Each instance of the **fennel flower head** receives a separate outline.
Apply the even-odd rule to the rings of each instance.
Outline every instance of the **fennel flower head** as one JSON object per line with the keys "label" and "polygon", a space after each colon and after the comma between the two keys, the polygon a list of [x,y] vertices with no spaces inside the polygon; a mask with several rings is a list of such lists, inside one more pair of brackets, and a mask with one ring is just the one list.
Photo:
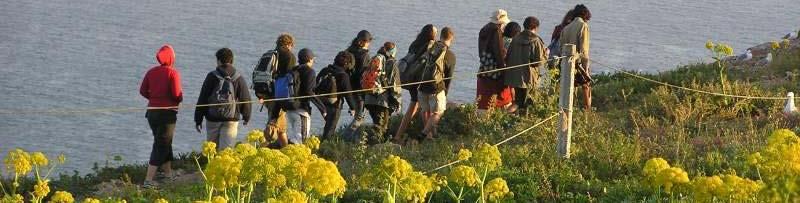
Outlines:
{"label": "fennel flower head", "polygon": [[472,157],[472,153],[467,149],[460,149],[457,155],[459,161],[465,161],[471,158]]}
{"label": "fennel flower head", "polygon": [[733,49],[730,45],[722,43],[717,43],[719,44],[716,44],[713,51],[723,56],[732,56],[733,54]]}
{"label": "fennel flower head", "polygon": [[154,203],[169,203],[166,199],[160,198],[155,200],[154,199]]}
{"label": "fennel flower head", "polygon": [[751,199],[754,196],[764,187],[763,183],[743,178],[736,175],[722,175],[721,179],[723,180],[725,186],[724,191],[720,192],[720,196],[723,200],[739,202]]}
{"label": "fennel flower head", "polygon": [[774,41],[770,42],[771,47],[770,45],[770,47],[774,50],[780,49],[781,47],[780,43],[776,41]]}
{"label": "fennel flower head", "polygon": [[310,149],[313,151],[314,150],[318,150],[320,147],[321,142],[320,139],[315,136],[312,136],[304,141],[304,145],[305,145]]}
{"label": "fennel flower head", "polygon": [[227,203],[228,201],[225,197],[221,196],[214,196],[212,199],[211,203]]}
{"label": "fennel flower head", "polygon": [[449,181],[464,186],[472,187],[477,186],[480,178],[474,167],[461,165],[452,169],[448,177]]}
{"label": "fennel flower head", "polygon": [[207,157],[211,158],[212,157],[216,154],[216,143],[209,141],[207,141],[203,143],[202,150],[202,154]]}
{"label": "fennel flower head", "polygon": [[482,143],[484,144],[479,145],[477,149],[472,153],[470,160],[479,170],[484,171],[493,171],[502,165],[502,161],[501,154],[497,146],[491,145],[486,143]]}
{"label": "fennel flower head", "polygon": [[31,154],[31,160],[34,165],[39,167],[46,166],[49,164],[49,161],[47,157],[41,152],[35,152]]}
{"label": "fennel flower head", "polygon": [[279,151],[277,150],[266,148],[260,148],[255,155],[244,158],[242,162],[242,170],[240,174],[240,180],[244,182],[254,183],[258,183],[265,179],[268,179],[281,171],[289,162],[289,158]]}
{"label": "fennel flower head", "polygon": [[390,155],[390,156],[383,160],[379,168],[376,172],[386,174],[390,183],[394,184],[407,177],[413,172],[413,166],[405,160],[399,157],[394,155]]}
{"label": "fennel flower head", "polygon": [[725,186],[723,180],[718,176],[713,176],[709,177],[701,176],[693,179],[691,183],[691,189],[693,196],[694,200],[701,202],[711,202],[714,197],[722,197],[725,193]]}
{"label": "fennel flower head", "polygon": [[271,199],[267,202],[289,203],[295,203],[308,202],[308,199],[306,194],[300,191],[292,189],[288,189],[286,190],[282,191],[278,199]]}
{"label": "fennel flower head", "polygon": [[437,189],[436,183],[434,179],[425,175],[420,172],[412,172],[408,177],[402,180],[400,184],[401,185],[400,196],[404,199],[413,202],[425,202],[427,194]]}
{"label": "fennel flower head", "polygon": [[34,188],[33,195],[35,197],[42,198],[46,196],[50,193],[50,190],[48,182],[49,181],[45,181],[39,180],[35,186],[34,184]]}
{"label": "fennel flower head", "polygon": [[71,193],[64,191],[56,191],[51,197],[49,202],[52,203],[73,203],[74,201],[74,199]]}
{"label": "fennel flower head", "polygon": [[705,48],[709,50],[712,50],[714,46],[714,43],[710,40],[708,40],[705,44]]}
{"label": "fennel flower head", "polygon": [[89,197],[86,198],[81,202],[86,203],[101,203],[101,201],[97,199]]}
{"label": "fennel flower head", "polygon": [[31,157],[30,154],[26,152],[21,149],[14,149],[16,150],[9,151],[7,156],[4,161],[7,171],[14,171],[14,175],[24,175],[31,171],[32,169]]}
{"label": "fennel flower head", "polygon": [[209,183],[216,188],[220,189],[229,188],[238,185],[238,178],[240,174],[242,162],[230,148],[226,148],[228,149],[223,150],[220,154],[213,158],[211,160],[207,166],[205,173],[207,177]]}
{"label": "fennel flower head", "polygon": [[247,139],[248,143],[265,143],[266,141],[266,139],[264,135],[264,132],[258,129],[254,129],[247,133]]}
{"label": "fennel flower head", "polygon": [[235,150],[237,154],[240,159],[243,159],[250,156],[255,155],[258,151],[256,147],[249,143],[242,143],[237,145],[236,144]]}
{"label": "fennel flower head", "polygon": [[663,186],[666,193],[671,193],[673,186],[680,184],[687,183],[689,182],[688,175],[683,169],[676,167],[671,167],[660,171],[656,178],[655,183],[659,186]]}
{"label": "fennel flower head", "polygon": [[339,196],[343,195],[346,189],[346,182],[339,172],[338,169],[334,163],[320,158],[317,158],[308,165],[307,172],[305,175],[304,180],[305,185],[318,194],[323,196],[334,195]]}
{"label": "fennel flower head", "polygon": [[653,178],[657,176],[660,171],[665,169],[670,168],[670,166],[667,161],[662,158],[652,158],[646,162],[643,171],[644,176],[651,178]]}
{"label": "fennel flower head", "polygon": [[487,183],[484,187],[485,188],[486,198],[491,202],[496,202],[507,196],[513,196],[513,194],[509,189],[507,184],[505,180],[501,178],[495,178]]}
{"label": "fennel flower head", "polygon": [[24,198],[22,195],[18,194],[11,194],[7,195],[4,195],[1,199],[0,197],[0,202],[5,203],[24,203]]}

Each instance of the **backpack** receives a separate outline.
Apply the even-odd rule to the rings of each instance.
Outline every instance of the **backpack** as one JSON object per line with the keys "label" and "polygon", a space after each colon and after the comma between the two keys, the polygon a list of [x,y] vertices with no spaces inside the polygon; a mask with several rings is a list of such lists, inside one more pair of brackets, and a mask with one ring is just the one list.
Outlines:
{"label": "backpack", "polygon": [[421,77],[421,81],[434,81],[421,84],[420,88],[423,92],[432,94],[437,93],[445,89],[444,80],[445,75],[444,71],[445,67],[445,57],[448,47],[443,43],[439,42],[421,57],[419,58],[420,62],[424,62],[424,66]]}
{"label": "backpack", "polygon": [[253,89],[256,95],[260,98],[264,98],[267,96],[272,96],[274,93],[271,87],[274,82],[273,76],[276,72],[277,67],[278,63],[278,50],[271,50],[264,54],[263,54],[258,63],[254,68],[252,75]]}
{"label": "backpack", "polygon": [[274,94],[274,98],[288,98],[296,96],[297,90],[299,86],[297,75],[295,71],[289,71],[278,75],[274,81],[273,90]]}
{"label": "backpack", "polygon": [[330,69],[323,74],[318,77],[316,82],[316,86],[314,90],[315,94],[332,94],[324,97],[333,98],[337,98],[336,94],[338,90],[337,86],[337,82],[334,71],[335,67],[330,66],[325,69]]}
{"label": "backpack", "polygon": [[230,120],[236,119],[237,102],[234,87],[234,83],[240,76],[239,72],[235,72],[232,76],[223,76],[218,70],[213,72],[214,75],[219,81],[217,85],[212,92],[208,99],[208,104],[225,104],[223,105],[219,105],[209,106],[208,113],[209,117]]}
{"label": "backpack", "polygon": [[[401,83],[405,84],[410,83],[419,82],[420,80],[422,70],[424,67],[424,62],[422,62],[418,59],[428,53],[433,45],[430,41],[427,45],[426,51],[420,56],[419,56],[412,50],[404,57],[398,62]],[[404,85],[403,88],[410,90],[415,89],[416,85]]]}
{"label": "backpack", "polygon": [[371,58],[370,62],[366,69],[362,73],[361,85],[362,89],[372,89],[372,93],[378,94],[384,92],[383,85],[384,73],[383,68],[384,64],[384,57],[380,54]]}

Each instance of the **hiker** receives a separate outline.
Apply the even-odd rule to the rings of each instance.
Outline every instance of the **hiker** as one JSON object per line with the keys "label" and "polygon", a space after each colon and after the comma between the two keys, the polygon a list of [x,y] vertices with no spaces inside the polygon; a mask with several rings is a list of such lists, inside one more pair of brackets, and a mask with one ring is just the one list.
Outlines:
{"label": "hiker", "polygon": [[519,34],[520,32],[521,34],[522,29],[518,23],[516,22],[509,22],[505,27],[503,32],[503,36],[504,48],[506,48],[506,50],[508,50],[513,38]]}
{"label": "hiker", "polygon": [[158,185],[153,179],[159,167],[167,177],[175,178],[171,165],[171,161],[174,160],[172,146],[172,141],[174,134],[178,110],[178,105],[182,102],[183,96],[180,74],[173,65],[175,60],[175,54],[171,45],[166,44],[160,48],[156,55],[156,58],[160,65],[151,68],[145,75],[140,87],[140,94],[148,100],[148,109],[146,113],[146,117],[153,134],[154,141],[151,152],[147,169],[145,180],[143,186],[147,188],[153,188]]}
{"label": "hiker", "polygon": [[[226,148],[235,146],[238,129],[239,120],[243,121],[242,123],[245,127],[249,122],[251,113],[250,94],[248,85],[245,79],[240,72],[235,69],[233,52],[228,48],[221,48],[216,53],[217,62],[215,70],[209,72],[206,77],[202,85],[200,93],[198,97],[194,118],[197,132],[201,134],[203,118],[207,120],[206,125],[207,141],[216,143],[217,150],[222,150]],[[211,104],[215,106],[203,106],[203,105]]]}
{"label": "hiker", "polygon": [[569,10],[565,15],[562,20],[561,23],[554,27],[553,33],[551,34],[551,38],[550,45],[548,45],[548,49],[550,50],[550,57],[559,56],[560,56],[560,46],[559,39],[562,33],[564,27],[571,23],[574,17],[573,10]]}
{"label": "hiker", "polygon": [[[354,67],[347,73],[350,75],[351,87],[355,90],[362,90],[361,84],[361,78],[364,70],[368,64],[370,59],[369,52],[369,47],[372,40],[373,39],[371,33],[366,30],[361,30],[357,35],[357,37],[352,40],[350,46],[345,50],[352,54],[355,60],[354,63]],[[353,120],[345,131],[345,140],[354,141],[355,133],[362,123],[365,116],[364,113],[364,92],[357,92],[352,94],[358,98],[357,101],[355,111],[353,115]]]}
{"label": "hiker", "polygon": [[[505,10],[497,9],[490,18],[490,22],[485,25],[479,32],[479,55],[480,63],[479,72],[491,71],[507,67],[505,63],[506,49],[503,43],[502,32],[506,26],[510,21]],[[511,104],[512,98],[512,88],[505,85],[502,79],[502,70],[494,72],[479,74],[477,78],[477,96],[478,109],[483,110],[498,108],[505,109]]]}
{"label": "hiker", "polygon": [[396,45],[392,42],[385,42],[383,46],[378,50],[377,55],[373,57],[362,78],[362,88],[376,88],[375,90],[366,92],[365,97],[365,107],[368,111],[377,130],[376,135],[378,141],[383,142],[389,137],[386,134],[391,113],[399,110],[401,102],[401,94],[399,72],[397,65],[397,60],[395,59],[396,51]]}
{"label": "hiker", "polygon": [[276,148],[288,145],[288,139],[286,136],[286,123],[285,112],[280,109],[275,102],[265,102],[265,100],[271,99],[275,99],[274,90],[274,82],[277,76],[277,71],[281,69],[287,70],[296,66],[296,58],[292,51],[294,47],[294,40],[293,36],[287,33],[280,34],[276,41],[276,48],[267,52],[263,55],[256,66],[253,76],[253,85],[256,95],[259,99],[259,103],[267,107],[268,115],[267,123],[264,131],[267,138],[276,142],[271,144],[271,147]]}
{"label": "hiker", "polygon": [[[300,64],[292,69],[279,69],[278,78],[290,74],[293,80],[290,88],[293,88],[295,92],[292,96],[297,97],[307,97],[309,98],[304,98],[280,101],[278,103],[280,109],[286,111],[287,125],[287,136],[289,144],[302,144],[305,139],[310,138],[311,122],[311,108],[310,103],[313,103],[323,117],[326,115],[326,109],[319,97],[308,97],[308,96],[315,96],[314,89],[316,85],[316,72],[312,69],[315,61],[315,56],[311,50],[305,48],[298,51],[298,60]],[[276,89],[282,83],[276,82]]]}
{"label": "hiker", "polygon": [[325,107],[325,123],[322,136],[324,140],[332,139],[336,129],[340,115],[343,103],[346,101],[352,113],[356,107],[357,99],[352,93],[339,93],[342,92],[348,92],[352,90],[351,86],[350,77],[347,71],[353,68],[354,64],[354,59],[353,55],[346,51],[341,51],[336,56],[333,63],[322,69],[317,76],[316,81],[315,93],[324,96],[320,96]]}
{"label": "hiker", "polygon": [[544,67],[546,63],[544,62],[547,58],[544,43],[541,38],[537,33],[540,22],[536,17],[530,16],[523,21],[524,30],[513,38],[508,50],[507,63],[510,66],[517,66],[532,63],[539,62],[541,63],[527,65],[527,67],[522,67],[505,70],[504,77],[505,84],[514,88],[514,105],[510,108],[509,112],[514,112],[518,110],[520,114],[524,115],[527,111],[527,107],[530,105],[531,101],[529,94],[530,89],[534,89],[537,85],[540,68]]}
{"label": "hiker", "polygon": [[429,117],[425,122],[422,134],[419,138],[423,138],[429,140],[435,136],[438,123],[446,108],[447,101],[446,97],[450,86],[450,77],[452,77],[456,63],[456,58],[454,53],[450,49],[454,38],[454,34],[450,27],[446,27],[441,30],[440,40],[425,54],[429,54],[429,60],[423,71],[422,81],[436,81],[434,82],[424,83],[419,85],[419,95],[420,111],[429,113]]}
{"label": "hiker", "polygon": [[416,62],[415,60],[430,48],[435,43],[437,32],[437,28],[431,24],[426,24],[421,30],[414,41],[409,46],[406,56],[400,59],[399,63],[401,74],[401,79],[403,84],[402,88],[409,91],[410,101],[406,111],[396,132],[393,137],[393,142],[398,144],[402,143],[404,139],[403,136],[407,128],[415,117],[418,109],[418,85],[406,85],[404,83],[415,82],[411,79],[403,77],[409,72],[407,67]]}
{"label": "hiker", "polygon": [[573,10],[574,17],[572,22],[563,28],[563,30],[559,38],[559,47],[561,47],[565,44],[572,44],[576,45],[577,52],[579,55],[579,59],[576,63],[575,86],[580,86],[583,92],[584,104],[584,109],[591,112],[591,81],[592,83],[590,64],[590,34],[588,22],[591,20],[591,13],[587,7],[582,4],[577,4]]}

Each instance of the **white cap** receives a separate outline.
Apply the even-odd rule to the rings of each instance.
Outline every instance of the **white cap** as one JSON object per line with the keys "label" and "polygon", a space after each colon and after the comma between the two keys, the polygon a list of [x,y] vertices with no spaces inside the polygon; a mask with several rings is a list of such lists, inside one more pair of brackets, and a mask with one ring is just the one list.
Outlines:
{"label": "white cap", "polygon": [[507,11],[506,11],[502,9],[498,9],[492,13],[492,15],[490,18],[490,22],[497,24],[506,24],[510,22]]}

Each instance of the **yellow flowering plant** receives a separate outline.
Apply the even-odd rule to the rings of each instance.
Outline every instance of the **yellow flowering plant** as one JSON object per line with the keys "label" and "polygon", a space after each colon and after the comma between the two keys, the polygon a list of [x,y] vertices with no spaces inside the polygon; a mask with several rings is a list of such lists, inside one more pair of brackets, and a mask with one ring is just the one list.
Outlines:
{"label": "yellow flowering plant", "polygon": [[710,40],[706,42],[705,47],[710,51],[712,55],[712,59],[714,59],[719,69],[720,82],[723,88],[723,92],[727,91],[726,90],[726,80],[727,76],[725,71],[726,65],[725,58],[733,56],[734,50],[730,45],[723,43],[719,42],[715,44]]}
{"label": "yellow flowering plant", "polygon": [[672,193],[673,187],[679,185],[685,184],[689,182],[688,174],[682,169],[677,167],[671,167],[666,160],[659,158],[652,158],[646,162],[644,167],[642,171],[645,178],[645,184],[652,188],[656,189],[660,192],[662,188],[668,193]]}
{"label": "yellow flowering plant", "polygon": [[101,203],[101,201],[97,199],[89,197],[85,198],[82,202],[83,203]]}
{"label": "yellow flowering plant", "polygon": [[247,137],[247,142],[252,144],[256,146],[260,146],[259,145],[264,143],[267,141],[262,130],[256,129],[255,129],[248,132]]}
{"label": "yellow flowering plant", "polygon": [[761,180],[763,188],[761,196],[768,199],[768,201],[791,201],[792,197],[797,198],[800,194],[798,183],[800,182],[800,139],[793,131],[786,129],[781,129],[772,132],[768,138],[766,147],[752,154],[747,157],[747,162],[751,165],[755,167]]}
{"label": "yellow flowering plant", "polygon": [[495,193],[493,197],[497,199],[499,198],[497,189],[499,183],[497,179],[493,185],[487,184],[486,179],[490,172],[496,171],[502,164],[502,155],[497,146],[486,143],[482,143],[472,151],[465,149],[460,149],[457,155],[458,162],[464,161],[465,165],[460,165],[452,168],[448,177],[449,181],[460,187],[457,192],[447,184],[448,193],[455,201],[460,202],[464,199],[464,188],[476,188],[479,192],[478,202],[487,202],[488,195],[486,186],[491,186],[496,188],[491,188]]}
{"label": "yellow flowering plant", "polygon": [[513,192],[510,192],[510,191],[507,184],[505,180],[501,178],[495,178],[487,183],[484,187],[486,191],[485,194],[485,198],[489,201],[493,202],[497,202],[508,196],[513,196]]}
{"label": "yellow flowering plant", "polygon": [[74,198],[71,193],[64,191],[56,191],[50,198],[50,199],[49,203],[72,203],[74,202]]}
{"label": "yellow flowering plant", "polygon": [[395,155],[390,155],[380,162],[373,165],[366,173],[359,177],[359,183],[361,187],[377,188],[384,191],[384,202],[395,202],[395,200],[402,200],[410,202],[424,202],[429,193],[438,190],[439,182],[436,180],[435,175],[427,176],[421,172],[414,170],[412,165],[405,160]]}
{"label": "yellow flowering plant", "polygon": [[10,151],[4,160],[5,168],[14,175],[14,179],[12,180],[10,193],[6,192],[1,183],[0,186],[3,190],[2,192],[7,196],[14,196],[19,186],[19,179],[27,176],[32,172],[35,180],[34,191],[30,193],[31,197],[30,202],[39,203],[50,193],[49,180],[49,176],[54,169],[60,164],[63,164],[62,159],[63,155],[59,156],[59,160],[58,164],[51,164],[49,160],[45,154],[41,152],[27,152],[21,149],[15,149]]}

